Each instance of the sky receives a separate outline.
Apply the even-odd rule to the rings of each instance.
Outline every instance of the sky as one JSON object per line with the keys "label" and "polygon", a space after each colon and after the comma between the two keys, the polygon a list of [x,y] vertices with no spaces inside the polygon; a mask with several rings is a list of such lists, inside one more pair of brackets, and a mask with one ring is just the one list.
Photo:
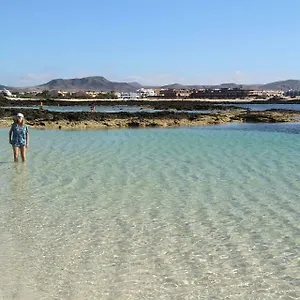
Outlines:
{"label": "sky", "polygon": [[44,83],[52,79],[61,78],[80,78],[88,76],[102,76],[112,81],[135,81],[145,85],[159,85],[175,83],[188,84],[217,84],[230,82],[251,84],[290,79],[300,79],[300,40],[299,36],[300,22],[300,0],[294,0],[163,0],[80,0],[54,0],[50,1],[32,0],[1,0],[0,5],[1,12],[0,23],[1,32],[0,53],[0,84],[10,86],[31,86]]}

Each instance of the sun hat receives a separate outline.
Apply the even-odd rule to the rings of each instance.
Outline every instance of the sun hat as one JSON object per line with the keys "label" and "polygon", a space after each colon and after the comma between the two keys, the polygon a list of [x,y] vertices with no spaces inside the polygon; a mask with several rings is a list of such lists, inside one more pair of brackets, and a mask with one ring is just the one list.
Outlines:
{"label": "sun hat", "polygon": [[17,117],[24,118],[24,115],[22,113],[18,113],[17,116]]}

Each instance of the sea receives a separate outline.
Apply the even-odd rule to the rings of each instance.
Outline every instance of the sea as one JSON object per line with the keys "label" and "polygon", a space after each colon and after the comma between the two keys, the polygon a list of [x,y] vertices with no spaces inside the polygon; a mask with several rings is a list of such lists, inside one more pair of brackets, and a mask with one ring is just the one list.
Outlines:
{"label": "sea", "polygon": [[[127,112],[131,113],[144,112],[154,113],[164,111],[180,112],[197,113],[201,113],[216,112],[220,111],[217,107],[216,109],[202,110],[192,110],[184,109],[186,110],[166,109],[156,109],[145,106],[125,105],[95,105],[95,111],[105,113],[112,113]],[[221,103],[218,105],[225,106],[235,106],[242,109],[247,110],[255,111],[278,110],[289,110],[300,111],[300,104],[275,104],[261,103],[257,104],[251,103],[245,103],[227,104]],[[90,105],[75,105],[61,106],[50,106],[44,105],[42,109],[54,112],[90,112],[91,108]],[[29,109],[40,109],[39,104],[34,106],[3,106],[0,108]],[[212,108],[214,105],[212,103]]]}
{"label": "sea", "polygon": [[89,299],[166,299],[170,300],[213,299],[259,300],[300,299],[300,123],[279,124],[237,124],[197,127],[137,129],[83,130],[30,130],[30,146],[27,152],[27,163],[13,163],[12,151],[8,142],[8,129],[0,129],[0,299],[44,300],[63,299],[78,300]]}

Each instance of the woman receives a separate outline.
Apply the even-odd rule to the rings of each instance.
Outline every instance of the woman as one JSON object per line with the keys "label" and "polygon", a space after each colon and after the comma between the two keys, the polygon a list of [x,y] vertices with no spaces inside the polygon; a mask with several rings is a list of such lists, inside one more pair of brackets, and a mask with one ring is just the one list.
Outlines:
{"label": "woman", "polygon": [[26,149],[28,148],[29,142],[29,136],[27,124],[26,126],[24,116],[22,113],[18,113],[16,117],[14,118],[14,122],[11,127],[9,131],[9,142],[12,146],[13,148],[14,162],[18,162],[19,152],[21,155],[22,161],[25,162],[26,160]]}

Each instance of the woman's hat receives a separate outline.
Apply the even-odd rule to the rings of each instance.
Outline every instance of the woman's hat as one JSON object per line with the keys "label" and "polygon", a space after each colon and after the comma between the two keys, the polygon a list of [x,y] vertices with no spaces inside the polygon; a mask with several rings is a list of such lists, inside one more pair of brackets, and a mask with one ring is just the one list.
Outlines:
{"label": "woman's hat", "polygon": [[24,118],[24,115],[22,113],[18,113],[17,116],[17,117],[22,118]]}

